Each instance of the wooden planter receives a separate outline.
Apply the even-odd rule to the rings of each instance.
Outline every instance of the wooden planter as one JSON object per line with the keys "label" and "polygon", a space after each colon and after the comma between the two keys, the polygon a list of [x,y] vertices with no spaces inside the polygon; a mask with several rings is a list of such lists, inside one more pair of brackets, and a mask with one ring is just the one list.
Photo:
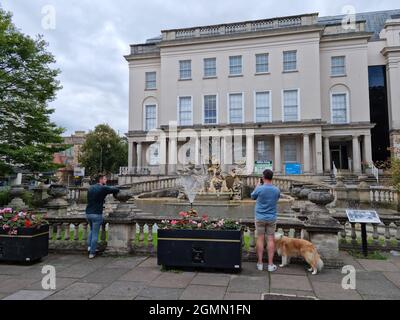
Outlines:
{"label": "wooden planter", "polygon": [[18,228],[17,233],[12,235],[0,228],[0,261],[17,262],[35,262],[48,255],[49,233],[49,225],[43,225],[37,228]]}
{"label": "wooden planter", "polygon": [[241,271],[242,241],[242,231],[212,230],[172,230],[158,229],[158,243],[157,252],[158,264],[167,267],[178,267],[211,268]]}

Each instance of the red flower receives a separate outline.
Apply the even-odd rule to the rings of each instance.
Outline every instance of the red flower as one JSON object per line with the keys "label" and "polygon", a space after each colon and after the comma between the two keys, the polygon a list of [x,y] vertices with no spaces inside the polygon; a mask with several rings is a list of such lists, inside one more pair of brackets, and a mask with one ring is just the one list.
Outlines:
{"label": "red flower", "polygon": [[25,220],[25,227],[27,228],[31,227],[32,224],[30,220]]}

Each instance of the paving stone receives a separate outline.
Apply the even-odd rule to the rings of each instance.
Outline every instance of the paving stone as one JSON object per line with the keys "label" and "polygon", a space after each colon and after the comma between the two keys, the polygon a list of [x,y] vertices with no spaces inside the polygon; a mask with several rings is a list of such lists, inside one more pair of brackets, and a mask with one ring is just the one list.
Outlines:
{"label": "paving stone", "polygon": [[230,280],[230,276],[228,275],[208,274],[198,273],[194,278],[191,283],[193,285],[203,285],[220,286],[224,286],[224,287],[228,286]]}
{"label": "paving stone", "polygon": [[[63,289],[78,281],[78,279],[70,278],[63,278],[56,276],[56,289],[51,291],[53,291],[53,292],[62,290]],[[24,289],[29,290],[43,290],[42,286],[42,282],[41,280],[25,287]]]}
{"label": "paving stone", "polygon": [[305,276],[290,275],[286,275],[272,274],[271,282],[272,284],[271,288],[282,289],[302,290],[305,291],[312,291],[312,288],[307,277]]}
{"label": "paving stone", "polygon": [[322,270],[322,272],[317,274],[318,275],[312,275],[310,272],[308,275],[308,279],[312,282],[322,282],[341,283],[343,278],[346,275],[341,273],[341,270],[335,269],[324,269],[326,270]]}
{"label": "paving stone", "polygon": [[385,300],[383,301],[390,300],[399,300],[399,298],[397,297],[392,297],[372,295],[362,295],[363,300]]}
{"label": "paving stone", "polygon": [[242,265],[242,270],[239,275],[246,276],[261,277],[265,277],[267,276],[267,272],[265,271],[258,271],[255,262],[243,262]]}
{"label": "paving stone", "polygon": [[280,274],[297,275],[301,275],[305,276],[307,274],[306,267],[305,265],[293,264],[288,265],[290,266],[286,266],[282,268],[278,267],[278,269],[273,273],[276,274]]}
{"label": "paving stone", "polygon": [[31,300],[43,300],[55,292],[40,290],[42,291],[23,290],[21,290],[3,299],[4,300],[24,300],[22,301]]}
{"label": "paving stone", "polygon": [[342,260],[344,265],[346,266],[348,265],[353,266],[356,270],[357,271],[363,271],[365,270],[361,264],[357,261],[357,259],[352,256],[347,252],[343,251],[340,251],[339,255],[339,259],[341,259]]}
{"label": "paving stone", "polygon": [[358,259],[357,261],[363,266],[365,270],[370,271],[376,271],[393,272],[397,272],[399,271],[396,265],[388,261],[380,260],[374,260]]}
{"label": "paving stone", "polygon": [[336,283],[322,282],[313,282],[312,284],[316,295],[319,299],[328,300],[362,300],[361,295],[355,290],[347,290],[343,289],[341,284]]}
{"label": "paving stone", "polygon": [[243,275],[237,276],[232,276],[228,287],[227,292],[254,293],[262,293],[266,292],[268,285],[268,281],[266,277],[260,278],[261,277],[241,276]]}
{"label": "paving stone", "polygon": [[102,283],[109,284],[121,277],[123,275],[127,273],[130,269],[114,268],[100,268],[93,272],[92,272],[82,279],[81,278],[81,282],[98,283]]}
{"label": "paving stone", "polygon": [[121,296],[128,297],[133,300],[140,292],[145,286],[146,285],[142,282],[135,282],[121,281],[118,281],[114,282],[109,286],[105,288],[101,291],[98,294],[102,296]]}
{"label": "paving stone", "polygon": [[0,275],[14,275],[14,276],[23,274],[24,273],[31,269],[34,266],[30,265],[14,265],[10,264],[0,263]]}
{"label": "paving stone", "polygon": [[260,300],[261,298],[261,294],[249,293],[230,292],[227,292],[224,297],[224,300],[238,300],[242,301],[247,300]]}
{"label": "paving stone", "polygon": [[131,297],[127,296],[117,296],[107,295],[99,294],[90,299],[91,300],[100,300],[104,301],[111,300],[134,300]]}
{"label": "paving stone", "polygon": [[272,293],[283,294],[299,296],[304,297],[315,297],[315,293],[313,292],[300,290],[284,289],[274,289],[276,288],[272,289],[271,290]]}
{"label": "paving stone", "polygon": [[384,276],[394,284],[400,289],[400,272],[384,272]]}
{"label": "paving stone", "polygon": [[103,288],[103,284],[93,283],[84,283],[76,282],[64,289],[54,294],[47,298],[47,300],[88,300],[98,294]]}
{"label": "paving stone", "polygon": [[[178,300],[184,291],[184,289],[168,288],[146,287],[140,293],[140,298],[142,298],[145,300]],[[135,299],[138,300],[138,297]]]}
{"label": "paving stone", "polygon": [[65,278],[82,278],[86,276],[95,271],[95,270],[99,268],[95,265],[90,266],[86,265],[76,264],[62,271],[57,273],[58,276]]}
{"label": "paving stone", "polygon": [[161,271],[155,268],[147,267],[137,267],[132,270],[126,273],[121,277],[118,279],[122,281],[144,282],[148,283],[152,281],[161,275],[162,273]]}
{"label": "paving stone", "polygon": [[140,267],[156,267],[158,266],[157,262],[157,258],[153,257],[149,257],[138,265]]}
{"label": "paving stone", "polygon": [[197,285],[189,285],[184,291],[181,297],[180,296],[180,300],[221,300],[223,299],[226,292],[226,287],[213,286]]}
{"label": "paving stone", "polygon": [[125,257],[123,258],[117,258],[105,265],[105,268],[124,268],[131,269],[135,267],[139,264],[143,262],[146,258],[146,257]]}
{"label": "paving stone", "polygon": [[400,289],[397,287],[390,281],[381,273],[377,272],[365,272],[363,273],[357,273],[356,284],[356,288],[358,292],[362,295],[369,295],[391,297],[396,297],[400,300]]}
{"label": "paving stone", "polygon": [[30,285],[36,281],[35,279],[27,279],[15,278],[11,278],[0,282],[0,293],[6,293],[10,294],[20,290],[24,289],[25,287]]}
{"label": "paving stone", "polygon": [[186,288],[192,280],[196,274],[193,272],[183,272],[179,273],[167,272],[163,272],[161,275],[151,282],[150,286],[155,287],[181,288]]}

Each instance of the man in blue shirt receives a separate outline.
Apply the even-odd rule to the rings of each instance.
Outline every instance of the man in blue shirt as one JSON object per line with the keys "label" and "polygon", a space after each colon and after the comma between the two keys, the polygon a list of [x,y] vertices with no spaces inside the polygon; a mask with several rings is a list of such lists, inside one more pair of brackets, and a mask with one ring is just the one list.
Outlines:
{"label": "man in blue shirt", "polygon": [[100,174],[96,178],[97,184],[91,186],[88,191],[87,200],[86,215],[88,222],[90,226],[90,231],[88,239],[88,243],[89,259],[95,258],[96,250],[100,228],[103,223],[103,207],[105,199],[108,194],[117,194],[120,190],[117,188],[106,186],[107,180],[105,175]]}
{"label": "man in blue shirt", "polygon": [[274,237],[276,229],[277,215],[277,203],[280,196],[280,190],[272,184],[273,174],[272,170],[265,170],[263,174],[262,182],[259,183],[251,195],[252,200],[257,200],[255,208],[255,218],[257,243],[256,247],[258,260],[257,267],[258,271],[263,271],[263,259],[265,238],[265,234],[267,234],[268,240],[268,272],[275,272],[277,268],[273,263],[273,259],[275,251],[275,239]]}

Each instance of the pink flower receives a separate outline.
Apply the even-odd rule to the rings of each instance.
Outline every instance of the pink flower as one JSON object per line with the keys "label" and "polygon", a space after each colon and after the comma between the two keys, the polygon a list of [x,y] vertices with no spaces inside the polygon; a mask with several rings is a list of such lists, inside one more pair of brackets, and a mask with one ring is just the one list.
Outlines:
{"label": "pink flower", "polygon": [[197,228],[199,228],[203,227],[202,226],[201,222],[200,224],[199,222],[197,226],[199,227]]}
{"label": "pink flower", "polygon": [[9,226],[5,224],[4,226],[3,224],[3,230],[6,230],[10,228]]}
{"label": "pink flower", "polygon": [[179,215],[180,217],[185,218],[189,215],[188,214],[187,212],[180,212]]}
{"label": "pink flower", "polygon": [[172,222],[171,220],[171,225],[175,226],[176,224],[177,226],[178,221],[174,220]]}

